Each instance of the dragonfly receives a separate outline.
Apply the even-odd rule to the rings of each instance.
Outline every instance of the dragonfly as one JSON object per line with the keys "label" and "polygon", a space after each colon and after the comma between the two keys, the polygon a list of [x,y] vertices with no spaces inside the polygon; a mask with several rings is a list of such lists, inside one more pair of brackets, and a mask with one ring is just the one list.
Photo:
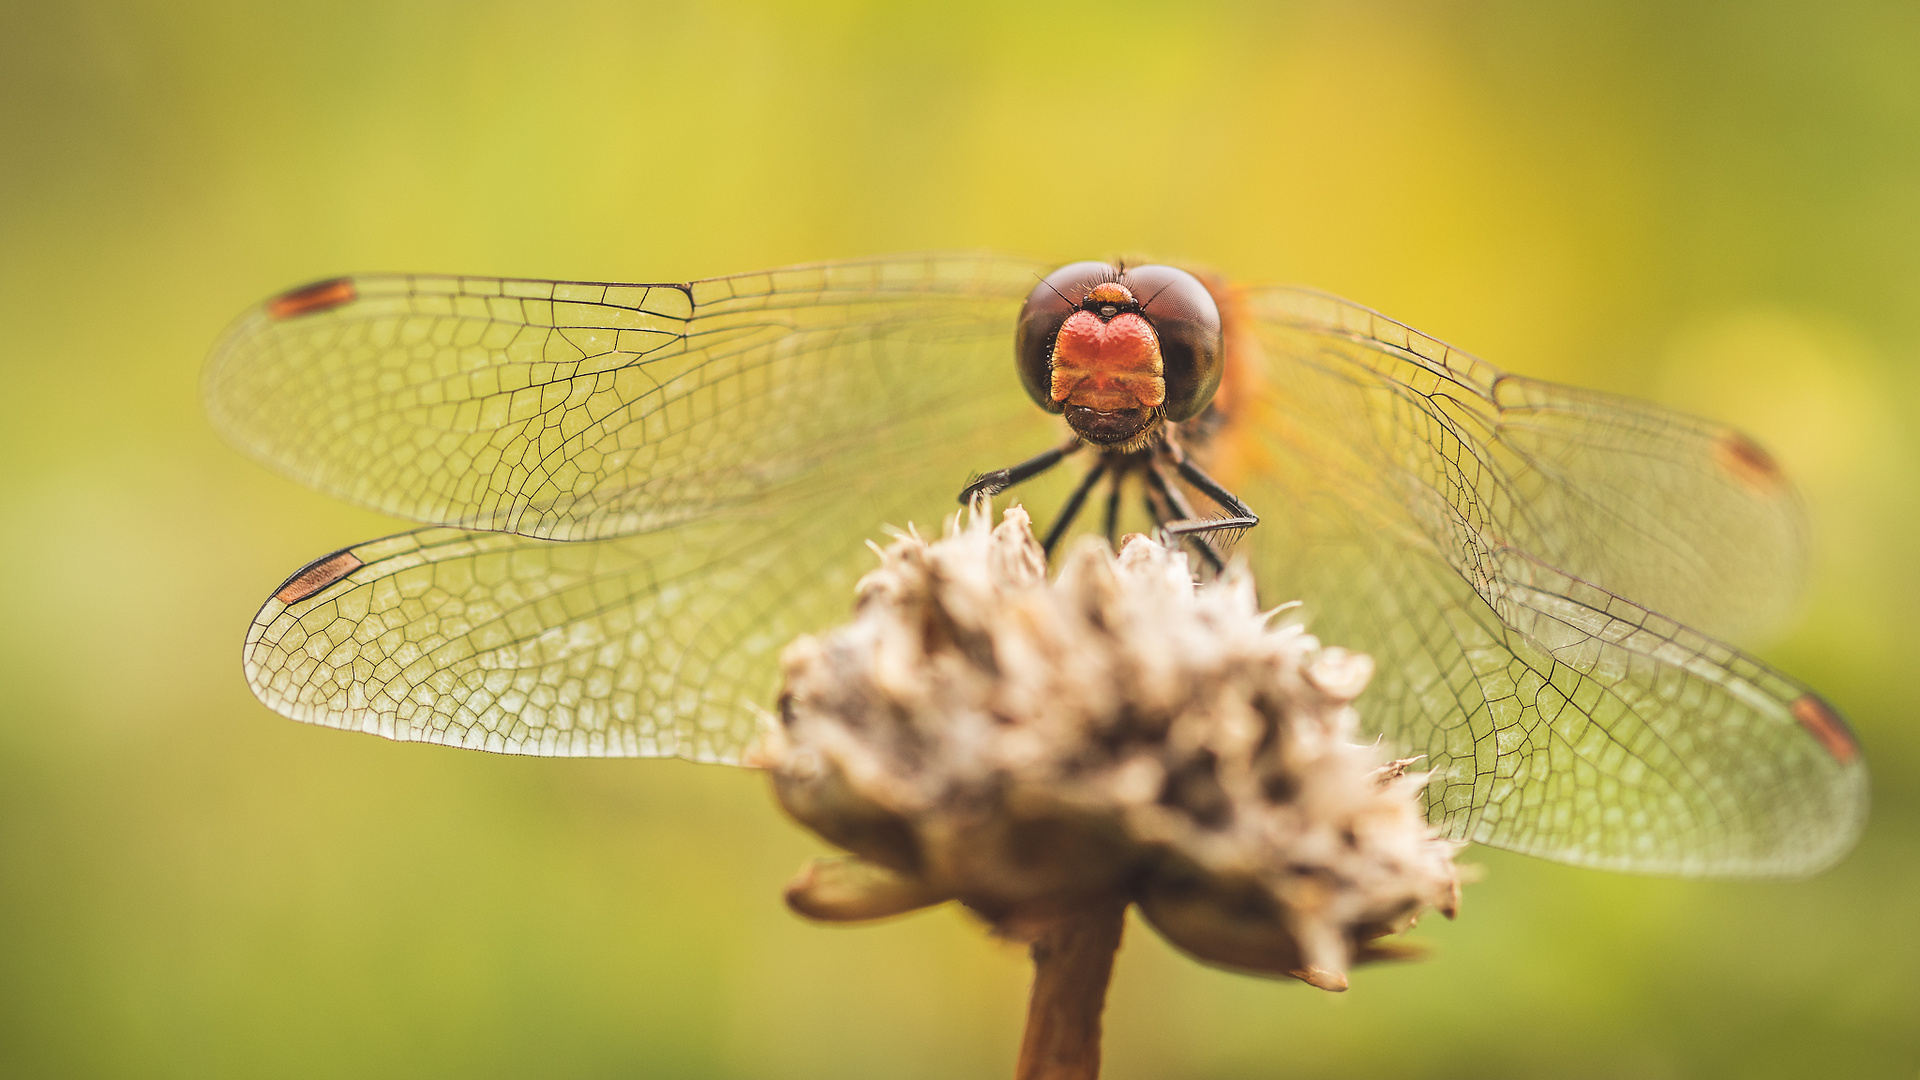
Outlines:
{"label": "dragonfly", "polygon": [[[1157,529],[1192,547],[1197,566],[1245,559],[1265,604],[1297,601],[1320,639],[1372,654],[1379,673],[1358,706],[1378,736],[1431,771],[1424,810],[1441,835],[1589,867],[1693,876],[1799,876],[1831,865],[1853,844],[1867,813],[1867,773],[1855,735],[1825,698],[1731,644],[1791,615],[1809,538],[1802,505],[1772,457],[1739,431],[1642,402],[1509,374],[1367,308],[1306,287],[1240,285],[1206,272],[1120,263],[1056,264],[964,253],[884,257],[655,285],[398,274],[339,277],[282,293],[240,316],[215,347],[203,384],[212,421],[240,449],[303,483],[422,526],[319,557],[273,590],[246,633],[243,669],[254,693],[279,714],[319,725],[504,753],[750,762],[787,641],[841,621],[882,529],[941,521],[961,492],[986,497],[1012,487],[1033,507],[1058,507],[1048,538]],[[1105,511],[1078,514],[1103,482]]]}

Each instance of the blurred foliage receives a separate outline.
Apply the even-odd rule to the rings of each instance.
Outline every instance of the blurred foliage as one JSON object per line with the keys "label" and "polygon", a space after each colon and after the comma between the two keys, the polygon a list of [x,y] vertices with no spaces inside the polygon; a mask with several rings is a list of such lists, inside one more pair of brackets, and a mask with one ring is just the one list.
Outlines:
{"label": "blurred foliage", "polygon": [[1853,857],[1808,883],[1706,883],[1605,876],[1486,851],[1459,924],[1422,926],[1429,962],[1362,972],[1344,997],[1196,967],[1136,926],[1121,959],[1110,1020],[1110,1076],[1684,1077],[1898,1076],[1920,1073],[1920,740],[1914,725],[1920,445],[1920,9],[1909,3],[1397,3],[1028,5],[494,3],[15,2],[0,5],[0,489],[10,524],[0,539],[0,1072],[20,1076],[962,1077],[1007,1073],[1024,1005],[1024,957],[951,911],[850,932],[802,925],[779,905],[782,881],[818,845],[779,818],[754,774],[665,762],[546,762],[396,744],[279,721],[251,699],[238,673],[239,635],[264,594],[308,557],[397,527],[264,473],[218,443],[199,416],[196,375],[222,322],[265,293],[333,272],[391,268],[655,281],[926,246],[980,246],[1065,258],[1143,251],[1346,293],[1521,372],[1654,397],[1751,428],[1803,482],[1820,544],[1805,622],[1761,652],[1824,691],[1857,722],[1875,771],[1875,817]]}

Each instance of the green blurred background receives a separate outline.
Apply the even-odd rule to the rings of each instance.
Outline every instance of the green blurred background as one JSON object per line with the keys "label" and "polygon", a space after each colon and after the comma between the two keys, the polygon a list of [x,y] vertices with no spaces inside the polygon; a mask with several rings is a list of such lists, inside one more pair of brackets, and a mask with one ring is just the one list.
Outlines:
{"label": "green blurred background", "polygon": [[1913,723],[1920,502],[1920,11],[1911,2],[1660,4],[951,5],[504,3],[7,2],[0,6],[0,605],[0,1071],[10,1076],[959,1077],[1009,1075],[1024,1007],[1025,958],[950,910],[854,931],[802,925],[778,900],[785,878],[821,846],[779,817],[756,775],[671,762],[552,762],[397,744],[277,720],[249,696],[238,671],[241,632],[267,592],[307,558],[397,527],[271,476],[221,445],[200,417],[196,383],[205,350],[228,318],[266,293],[326,274],[381,268],[653,281],[924,247],[991,247],[1063,259],[1142,251],[1346,293],[1515,370],[1658,399],[1747,426],[1804,484],[1819,544],[1805,622],[1761,653],[1821,689],[1856,721],[1873,766],[1876,808],[1864,842],[1842,866],[1808,883],[1705,883],[1608,876],[1485,851],[1460,923],[1422,925],[1429,962],[1363,971],[1345,996],[1203,970],[1135,926],[1118,966],[1108,1042],[1110,1077],[1920,1077],[1920,738]]}

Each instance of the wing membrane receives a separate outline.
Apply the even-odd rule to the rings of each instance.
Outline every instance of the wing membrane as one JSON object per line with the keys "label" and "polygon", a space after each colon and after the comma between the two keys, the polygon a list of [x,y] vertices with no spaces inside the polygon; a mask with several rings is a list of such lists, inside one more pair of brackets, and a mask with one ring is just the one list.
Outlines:
{"label": "wing membrane", "polygon": [[811,565],[798,553],[835,522],[775,520],[800,532],[743,529],[737,521],[709,521],[630,538],[568,543],[508,534],[432,527],[350,549],[365,565],[323,593],[289,604],[269,600],[249,633],[245,665],[255,690],[272,708],[302,721],[491,751],[570,756],[679,756],[706,761],[737,762],[755,733],[754,708],[771,702],[773,651],[810,624],[809,615],[841,613],[854,578],[845,558]]}
{"label": "wing membrane", "polygon": [[[1643,402],[1516,377],[1365,308],[1309,289],[1269,288],[1249,292],[1250,312],[1286,362],[1314,367],[1349,381],[1387,380],[1406,398],[1391,409],[1370,409],[1372,440],[1403,461],[1421,457],[1422,485],[1474,528],[1495,540],[1533,553],[1571,574],[1629,596],[1717,637],[1740,637],[1769,627],[1791,612],[1803,580],[1807,550],[1803,510],[1796,496],[1766,453],[1738,431]],[[1273,377],[1294,378],[1291,367]]]}
{"label": "wing membrane", "polygon": [[[775,686],[777,650],[794,636],[844,618],[854,582],[872,563],[863,543],[885,523],[938,525],[970,473],[1018,448],[1051,442],[1056,422],[1027,404],[1011,369],[1009,329],[1032,276],[1015,264],[962,257],[820,267],[696,283],[684,290],[530,282],[426,283],[414,278],[353,279],[351,302],[274,323],[269,306],[244,318],[217,355],[209,393],[234,436],[295,473],[381,509],[468,527],[430,528],[354,547],[297,575],[258,613],[245,649],[248,680],[266,703],[295,719],[405,738],[533,754],[676,756],[737,762]],[[449,386],[481,387],[480,403],[425,400]],[[349,289],[314,290],[328,304]]]}
{"label": "wing membrane", "polygon": [[[1864,815],[1865,775],[1837,718],[1802,686],[1694,628],[1751,626],[1777,614],[1795,586],[1804,537],[1795,501],[1759,450],[1731,431],[1644,405],[1514,378],[1370,312],[1316,293],[1272,288],[1248,294],[1248,315],[1263,363],[1238,401],[1220,472],[1268,518],[1248,539],[1264,593],[1307,600],[1324,638],[1374,653],[1382,671],[1366,711],[1396,743],[1425,756],[1437,775],[1428,792],[1430,816],[1455,836],[1580,864],[1642,871],[1752,875],[1804,873],[1828,864],[1852,842]],[[1627,591],[1663,606],[1661,615],[1619,596]]]}
{"label": "wing membrane", "polygon": [[[989,397],[1007,385],[1009,326],[1034,278],[1033,265],[960,254],[838,263],[671,286],[409,276],[367,276],[322,283],[267,302],[241,318],[217,347],[205,381],[210,413],[229,439],[295,478],[366,506],[417,521],[572,540],[623,535],[699,519],[725,507],[744,504],[811,472],[823,459],[862,452],[877,411],[916,415],[956,392],[955,374],[974,378],[965,391]],[[933,371],[920,364],[953,345],[973,350],[961,371]]]}

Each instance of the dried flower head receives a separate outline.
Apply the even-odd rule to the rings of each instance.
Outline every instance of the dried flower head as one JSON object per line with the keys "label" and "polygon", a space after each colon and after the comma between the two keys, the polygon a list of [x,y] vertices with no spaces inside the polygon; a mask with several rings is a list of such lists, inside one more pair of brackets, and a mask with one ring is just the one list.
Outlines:
{"label": "dried flower head", "polygon": [[1074,547],[1053,583],[1024,511],[1014,507],[996,529],[984,512],[932,544],[910,535],[894,541],[860,585],[855,620],[829,634],[799,639],[786,650],[779,721],[764,750],[779,800],[797,818],[854,857],[815,863],[788,890],[792,906],[820,919],[870,919],[956,898],[1021,941],[1076,912],[1132,903],[1171,942],[1201,960],[1251,972],[1292,975],[1325,989],[1344,989],[1349,965],[1391,953],[1377,938],[1407,928],[1427,906],[1452,914],[1459,898],[1453,843],[1436,838],[1417,805],[1425,777],[1355,742],[1354,700],[1373,673],[1369,657],[1322,645],[1296,624],[1271,627],[1242,571],[1196,587],[1184,554],[1132,536],[1116,558],[1097,540]]}

